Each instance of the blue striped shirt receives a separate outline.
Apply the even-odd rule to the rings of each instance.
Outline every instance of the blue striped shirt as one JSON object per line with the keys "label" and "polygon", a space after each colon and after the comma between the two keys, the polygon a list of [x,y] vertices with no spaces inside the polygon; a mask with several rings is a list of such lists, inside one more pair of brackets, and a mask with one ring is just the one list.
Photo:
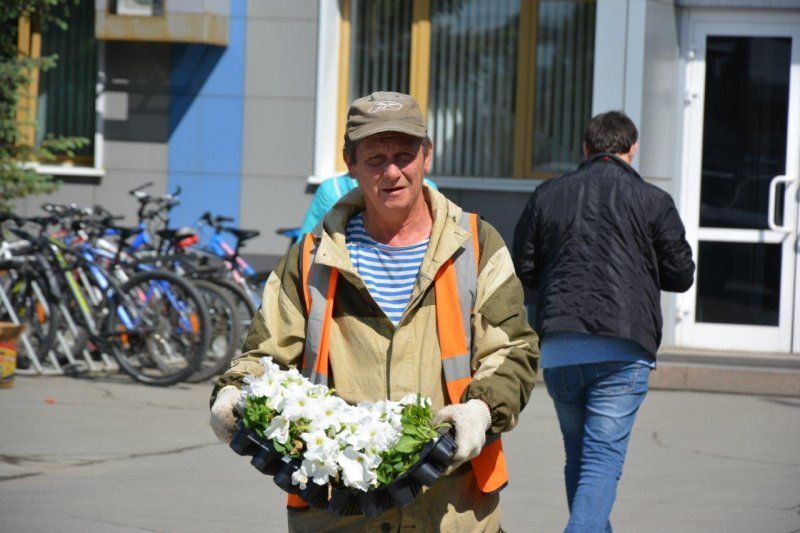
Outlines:
{"label": "blue striped shirt", "polygon": [[407,246],[390,246],[379,243],[368,236],[363,223],[363,213],[359,213],[350,219],[346,227],[346,237],[347,247],[351,262],[363,280],[369,292],[390,320],[397,326],[409,301],[422,261],[427,249],[429,239]]}

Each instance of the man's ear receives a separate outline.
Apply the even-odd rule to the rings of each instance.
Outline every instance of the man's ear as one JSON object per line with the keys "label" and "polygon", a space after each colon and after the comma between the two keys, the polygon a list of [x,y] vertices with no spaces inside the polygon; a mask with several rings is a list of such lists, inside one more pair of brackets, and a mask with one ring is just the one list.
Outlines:
{"label": "man's ear", "polygon": [[430,170],[431,165],[432,161],[433,149],[433,144],[432,142],[428,144],[428,148],[427,155],[425,158],[424,165],[424,174],[427,174]]}
{"label": "man's ear", "polygon": [[347,151],[343,150],[342,153],[345,164],[347,166],[348,172],[352,177],[353,175],[350,157]]}
{"label": "man's ear", "polygon": [[632,145],[630,150],[628,154],[629,162],[630,163],[633,159],[638,150],[639,146],[639,142],[637,141]]}
{"label": "man's ear", "polygon": [[582,143],[582,149],[585,160],[589,155],[588,147],[586,143],[584,143],[586,142]]}

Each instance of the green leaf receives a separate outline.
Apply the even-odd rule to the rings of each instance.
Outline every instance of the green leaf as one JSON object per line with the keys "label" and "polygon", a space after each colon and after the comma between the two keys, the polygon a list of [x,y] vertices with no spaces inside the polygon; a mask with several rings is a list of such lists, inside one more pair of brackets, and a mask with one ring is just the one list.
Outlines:
{"label": "green leaf", "polygon": [[422,397],[418,394],[416,403],[404,406],[401,414],[402,434],[395,446],[381,455],[382,460],[377,470],[378,481],[382,484],[390,482],[407,471],[419,461],[419,453],[426,443],[439,436],[436,429],[441,425],[434,427],[433,422],[433,414],[430,407],[424,404]]}
{"label": "green leaf", "polygon": [[393,449],[398,452],[403,453],[409,454],[414,452],[415,448],[419,445],[419,441],[410,437],[407,435],[403,435],[398,441],[395,445]]}

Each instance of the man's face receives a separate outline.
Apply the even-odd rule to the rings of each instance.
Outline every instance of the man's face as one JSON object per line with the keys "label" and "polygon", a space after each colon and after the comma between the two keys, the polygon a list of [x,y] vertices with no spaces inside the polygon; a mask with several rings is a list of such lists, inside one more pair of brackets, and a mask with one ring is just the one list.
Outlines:
{"label": "man's face", "polygon": [[423,154],[422,140],[414,137],[399,133],[374,134],[360,142],[356,150],[355,163],[346,160],[351,176],[356,178],[365,195],[367,209],[384,216],[400,213],[407,213],[420,202],[424,202],[422,191],[423,177],[429,168],[431,160],[431,149],[427,155]]}

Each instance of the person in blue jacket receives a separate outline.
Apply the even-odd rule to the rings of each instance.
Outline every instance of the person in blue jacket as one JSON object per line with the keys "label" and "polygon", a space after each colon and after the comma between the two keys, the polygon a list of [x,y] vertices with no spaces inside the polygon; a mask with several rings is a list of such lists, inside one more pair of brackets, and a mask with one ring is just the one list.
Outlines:
{"label": "person in blue jacket", "polygon": [[[301,241],[304,235],[312,230],[324,217],[333,205],[343,196],[358,186],[357,180],[348,174],[344,174],[329,178],[320,183],[315,193],[296,238],[296,242]],[[425,178],[424,183],[433,189],[438,190],[438,188],[434,182]]]}

